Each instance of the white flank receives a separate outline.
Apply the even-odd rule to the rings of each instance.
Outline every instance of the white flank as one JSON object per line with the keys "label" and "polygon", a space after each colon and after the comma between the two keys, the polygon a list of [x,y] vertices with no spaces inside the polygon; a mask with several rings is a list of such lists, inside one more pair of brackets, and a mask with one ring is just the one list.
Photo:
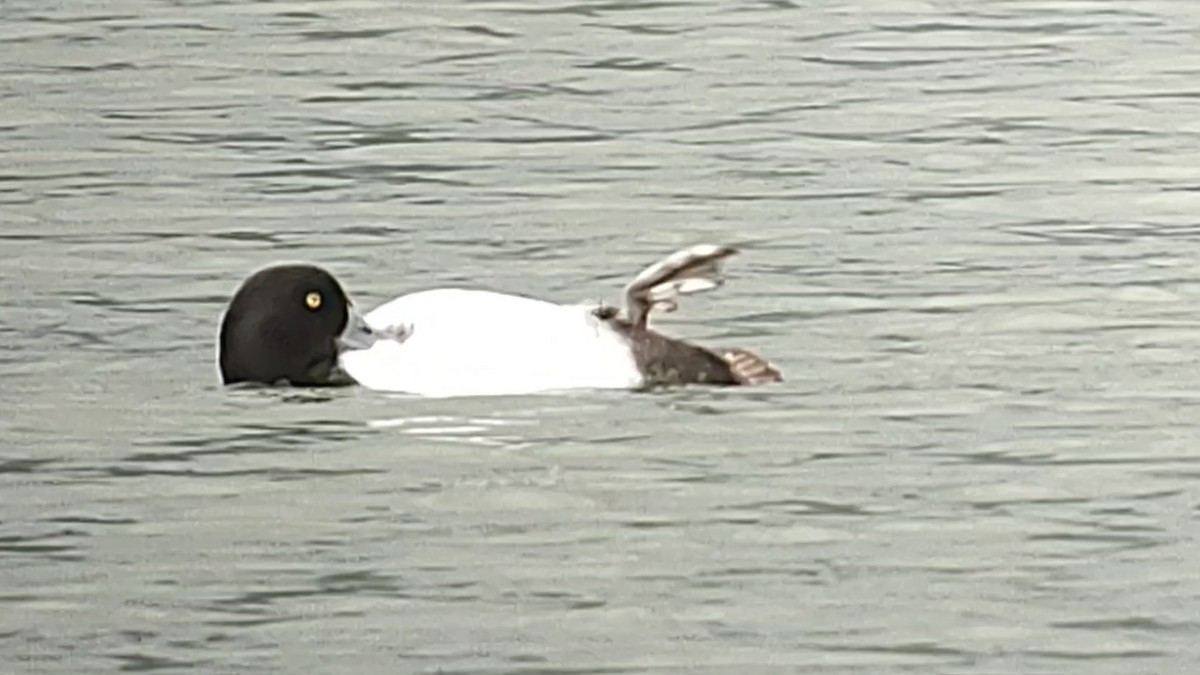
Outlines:
{"label": "white flank", "polygon": [[342,368],[361,385],[376,390],[409,393],[433,397],[456,396],[514,395],[572,389],[630,389],[643,383],[626,339],[590,313],[593,307],[562,305],[524,297],[486,291],[455,289],[437,289],[400,296],[363,317],[374,330],[403,335],[403,340],[383,339],[367,349],[344,352],[341,358]]}

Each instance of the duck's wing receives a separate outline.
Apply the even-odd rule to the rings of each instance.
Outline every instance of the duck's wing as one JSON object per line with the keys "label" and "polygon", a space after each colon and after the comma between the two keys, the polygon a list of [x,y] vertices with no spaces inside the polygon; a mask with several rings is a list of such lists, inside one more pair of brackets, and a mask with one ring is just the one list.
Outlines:
{"label": "duck's wing", "polygon": [[724,284],[720,266],[722,260],[737,253],[735,247],[709,244],[698,244],[676,252],[644,269],[625,287],[625,310],[630,324],[636,329],[645,329],[650,311],[656,307],[662,307],[667,311],[674,311],[676,297],[708,291]]}

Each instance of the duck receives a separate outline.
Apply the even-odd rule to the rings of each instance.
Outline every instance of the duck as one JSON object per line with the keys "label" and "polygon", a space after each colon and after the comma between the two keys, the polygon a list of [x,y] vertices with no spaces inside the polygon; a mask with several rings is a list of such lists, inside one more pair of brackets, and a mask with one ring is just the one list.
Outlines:
{"label": "duck", "polygon": [[235,291],[221,318],[217,361],[222,384],[312,387],[357,385],[372,390],[430,397],[525,395],[581,390],[633,390],[690,385],[725,386],[757,386],[783,381],[780,371],[758,355],[743,349],[705,347],[652,330],[649,319],[655,311],[675,312],[680,298],[723,286],[722,263],[739,250],[729,245],[696,244],[677,251],[644,268],[625,286],[623,308],[603,303],[566,304],[499,291],[454,287],[423,290],[402,295],[361,315],[339,281],[326,269],[310,263],[275,264],[253,272]]}

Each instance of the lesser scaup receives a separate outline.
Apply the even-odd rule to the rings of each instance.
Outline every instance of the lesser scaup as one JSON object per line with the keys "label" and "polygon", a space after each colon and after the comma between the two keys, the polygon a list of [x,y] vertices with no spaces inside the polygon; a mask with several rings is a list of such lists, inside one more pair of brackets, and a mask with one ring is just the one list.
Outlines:
{"label": "lesser scaup", "polygon": [[432,289],[401,296],[360,317],[334,276],[312,265],[277,265],[257,271],[238,288],[223,319],[219,343],[219,366],[225,384],[245,382],[302,386],[357,383],[370,389],[434,396],[527,394],[572,389],[629,389],[678,384],[753,385],[780,381],[781,375],[763,359],[740,349],[708,349],[660,334],[648,327],[649,314],[657,307],[672,312],[677,297],[721,286],[720,262],[737,251],[728,246],[698,245],[679,251],[642,271],[626,286],[624,312],[608,306],[564,305],[511,294],[454,288]]}

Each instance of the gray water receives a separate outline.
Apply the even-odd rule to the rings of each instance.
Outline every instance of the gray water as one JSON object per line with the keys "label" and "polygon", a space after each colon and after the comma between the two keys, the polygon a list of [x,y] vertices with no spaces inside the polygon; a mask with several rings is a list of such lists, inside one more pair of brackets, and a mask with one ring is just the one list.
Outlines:
{"label": "gray water", "polygon": [[[1192,674],[1200,667],[1200,387],[1200,276],[1200,4],[1191,0],[788,2],[222,2],[5,0],[0,19],[0,673],[649,673]],[[658,256],[697,240],[739,244],[727,286],[661,319],[662,330],[707,344],[738,345],[771,357],[788,381],[768,388],[426,401],[362,391],[227,391],[217,385],[213,341],[222,307],[246,273],[270,262],[307,259],[330,267],[363,306],[431,285],[469,284],[566,301],[619,298],[621,284]]]}

